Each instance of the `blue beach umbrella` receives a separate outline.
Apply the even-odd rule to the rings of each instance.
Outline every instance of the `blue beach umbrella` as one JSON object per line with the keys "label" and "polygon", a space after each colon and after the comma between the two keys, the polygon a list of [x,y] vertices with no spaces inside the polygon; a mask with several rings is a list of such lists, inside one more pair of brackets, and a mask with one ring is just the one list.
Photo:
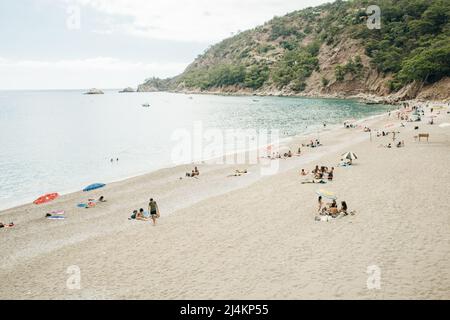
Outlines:
{"label": "blue beach umbrella", "polygon": [[96,183],[92,184],[88,186],[83,189],[84,192],[90,191],[101,188],[105,186],[105,184],[101,183]]}

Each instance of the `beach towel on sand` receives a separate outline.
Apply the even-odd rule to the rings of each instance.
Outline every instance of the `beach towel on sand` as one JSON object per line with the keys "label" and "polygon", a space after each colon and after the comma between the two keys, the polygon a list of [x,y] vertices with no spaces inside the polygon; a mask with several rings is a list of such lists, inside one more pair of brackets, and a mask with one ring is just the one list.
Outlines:
{"label": "beach towel on sand", "polygon": [[327,222],[335,219],[330,216],[316,216],[315,219],[315,221]]}
{"label": "beach towel on sand", "polygon": [[57,216],[61,216],[65,214],[65,211],[63,210],[53,210],[55,211],[50,211],[46,213],[49,214]]}
{"label": "beach towel on sand", "polygon": [[85,204],[87,203],[83,203],[77,204],[77,207],[82,208],[90,208],[95,207],[96,203],[94,202],[88,202],[90,203]]}
{"label": "beach towel on sand", "polygon": [[65,216],[50,216],[45,218],[48,218],[46,219],[55,220],[60,220],[65,219]]}

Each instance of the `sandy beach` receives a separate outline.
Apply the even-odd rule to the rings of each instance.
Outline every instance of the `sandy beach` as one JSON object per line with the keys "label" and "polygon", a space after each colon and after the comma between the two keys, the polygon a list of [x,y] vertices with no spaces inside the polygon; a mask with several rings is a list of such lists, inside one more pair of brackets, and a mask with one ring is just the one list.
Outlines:
{"label": "sandy beach", "polygon": [[[426,124],[431,111],[426,108],[426,115],[420,123],[405,122],[404,128],[393,112],[361,121],[358,128],[346,129],[342,127],[321,133],[322,146],[318,148],[302,148],[302,156],[280,160],[279,173],[269,176],[260,176],[259,165],[218,165],[207,162],[198,164],[201,174],[198,179],[180,178],[194,166],[179,166],[111,184],[102,189],[88,193],[78,192],[62,196],[50,203],[38,206],[30,204],[0,212],[0,222],[7,223],[13,221],[16,227],[0,229],[0,299],[450,299],[450,205],[448,198],[450,183],[450,126],[441,125],[450,122],[447,108],[436,110],[435,125]],[[336,193],[339,201],[345,200],[354,214],[327,222],[314,221],[317,211],[317,191],[320,187]],[[326,184],[302,184],[301,169],[312,170],[316,164],[336,167],[333,181]],[[161,216],[156,227],[149,222],[127,220],[132,210],[146,207],[150,196],[158,200]],[[352,167],[337,167],[341,154],[347,151],[354,151],[359,156]],[[80,269],[80,289],[68,288],[67,283],[72,265]],[[90,209],[76,208],[77,204],[104,195],[108,201]],[[59,221],[44,219],[45,212],[64,209],[66,219]],[[299,145],[309,142],[310,137],[297,137],[288,142],[291,150],[296,151]],[[375,129],[400,131],[394,144],[392,135],[377,138]],[[379,271],[379,287],[373,288],[367,285],[374,269]],[[238,177],[226,177],[236,170],[246,167],[248,174]],[[430,133],[429,141],[418,142],[414,137],[419,133]],[[366,126],[372,128],[372,137],[362,129]],[[405,141],[405,147],[395,148],[397,141]],[[393,148],[382,147],[392,142]]]}

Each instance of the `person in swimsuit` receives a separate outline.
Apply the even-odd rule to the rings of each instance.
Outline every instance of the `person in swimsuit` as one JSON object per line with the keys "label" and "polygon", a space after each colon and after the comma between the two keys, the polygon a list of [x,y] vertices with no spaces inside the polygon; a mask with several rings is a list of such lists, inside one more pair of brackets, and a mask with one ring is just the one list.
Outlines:
{"label": "person in swimsuit", "polygon": [[337,216],[339,212],[337,206],[336,200],[333,200],[331,204],[329,205],[328,214],[332,216],[332,217],[336,217]]}
{"label": "person in swimsuit", "polygon": [[345,215],[349,214],[347,212],[347,205],[345,201],[342,201],[341,203],[341,207],[340,212],[344,214]]}
{"label": "person in swimsuit", "polygon": [[315,172],[314,179],[322,179],[323,177],[323,173],[319,171],[316,173]]}
{"label": "person in swimsuit", "polygon": [[149,217],[148,216],[148,212],[147,215],[143,208],[140,208],[138,213],[137,214],[135,219],[137,220],[146,221],[147,221]]}
{"label": "person in swimsuit", "polygon": [[318,199],[318,211],[320,214],[323,205],[322,198],[322,196],[319,196]]}
{"label": "person in swimsuit", "polygon": [[156,219],[159,218],[160,214],[159,215],[159,210],[158,206],[156,202],[153,198],[150,198],[149,204],[149,208],[150,216],[153,222],[153,225],[156,225]]}
{"label": "person in swimsuit", "polygon": [[12,223],[12,222],[8,224],[4,224],[0,222],[0,228],[10,228],[14,227],[14,223]]}
{"label": "person in swimsuit", "polygon": [[334,171],[334,167],[332,167],[328,174],[328,180],[331,181],[333,180]]}
{"label": "person in swimsuit", "polygon": [[135,209],[129,219],[132,220],[132,219],[136,219],[137,215],[138,215],[138,211],[136,210]]}

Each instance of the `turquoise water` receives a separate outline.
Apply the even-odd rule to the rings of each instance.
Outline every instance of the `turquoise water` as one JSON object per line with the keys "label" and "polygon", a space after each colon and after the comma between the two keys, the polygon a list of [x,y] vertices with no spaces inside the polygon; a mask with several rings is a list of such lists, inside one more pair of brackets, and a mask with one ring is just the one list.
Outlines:
{"label": "turquoise water", "polygon": [[[109,182],[174,165],[171,155],[176,142],[172,138],[173,133],[181,129],[192,131],[195,123],[201,122],[204,129],[278,129],[286,136],[312,132],[322,127],[323,121],[329,125],[341,123],[348,118],[363,118],[386,111],[389,107],[380,105],[368,105],[349,100],[317,99],[277,97],[238,97],[207,95],[191,95],[167,93],[143,93],[121,94],[116,91],[106,91],[104,95],[83,95],[81,90],[67,91],[0,91],[0,210],[30,201],[45,193],[76,191],[93,182]],[[151,108],[142,108],[143,103],[150,103]],[[111,157],[120,161],[110,162]]]}

